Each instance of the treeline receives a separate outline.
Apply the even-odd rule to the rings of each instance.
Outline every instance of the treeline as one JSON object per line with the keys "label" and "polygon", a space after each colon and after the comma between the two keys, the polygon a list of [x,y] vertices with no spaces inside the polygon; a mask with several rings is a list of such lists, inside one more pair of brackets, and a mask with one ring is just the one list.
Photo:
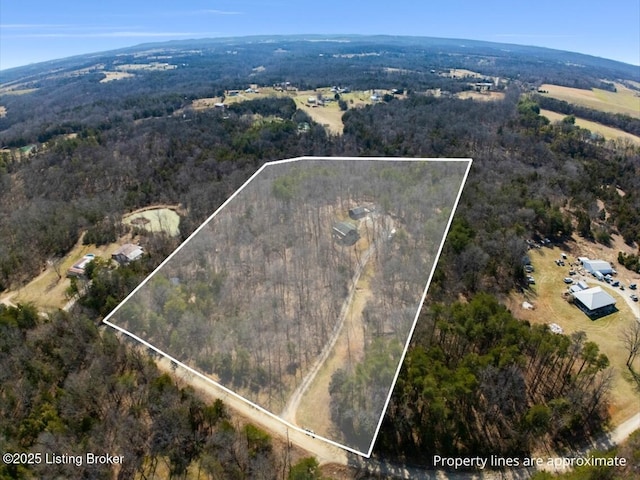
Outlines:
{"label": "treeline", "polygon": [[423,452],[437,452],[443,456],[488,456],[492,455],[526,456],[535,448],[546,444],[561,449],[578,444],[600,430],[602,421],[607,418],[606,399],[611,387],[611,374],[608,360],[595,343],[586,340],[584,332],[576,332],[570,336],[553,334],[543,325],[535,326],[516,320],[493,296],[478,293],[469,303],[437,304],[423,314],[412,347],[408,353],[385,418],[377,445],[378,455],[400,456],[412,462],[421,463],[429,460]]}
{"label": "treeline", "polygon": [[567,115],[571,115],[622,130],[628,133],[635,135],[640,136],[640,119],[619,113],[615,114],[592,109],[543,95],[535,95],[535,102],[542,108]]}
{"label": "treeline", "polygon": [[[100,331],[91,319],[81,314],[58,312],[43,321],[32,306],[7,307],[0,304],[0,446],[3,453],[28,453],[41,455],[41,462],[0,462],[0,479],[61,478],[123,479],[138,478],[183,478],[197,473],[200,478],[221,479],[319,479],[317,463],[305,459],[292,466],[287,452],[275,446],[270,436],[253,425],[240,423],[229,415],[222,401],[206,402],[190,387],[180,385],[169,375],[160,371],[151,357],[134,347],[119,340],[111,330]],[[86,452],[121,457],[120,464],[88,464],[85,459]],[[70,462],[46,465],[44,458],[55,455],[81,456],[80,466]]]}

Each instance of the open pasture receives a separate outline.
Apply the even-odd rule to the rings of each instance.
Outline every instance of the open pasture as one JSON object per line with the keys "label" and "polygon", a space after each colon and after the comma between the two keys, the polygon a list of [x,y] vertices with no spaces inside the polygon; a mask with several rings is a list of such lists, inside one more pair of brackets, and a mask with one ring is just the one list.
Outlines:
{"label": "open pasture", "polygon": [[636,118],[640,118],[640,94],[637,92],[628,88],[621,84],[616,84],[617,92],[611,92],[595,88],[588,90],[561,86],[550,84],[542,84],[539,90],[547,92],[542,94],[574,104],[597,110],[613,113],[625,114]]}

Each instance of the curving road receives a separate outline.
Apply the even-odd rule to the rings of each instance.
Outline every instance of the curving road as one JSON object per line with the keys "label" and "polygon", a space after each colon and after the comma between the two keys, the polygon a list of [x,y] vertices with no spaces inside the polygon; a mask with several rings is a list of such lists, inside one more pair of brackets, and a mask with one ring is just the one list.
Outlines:
{"label": "curving road", "polygon": [[348,296],[343,303],[341,309],[338,322],[335,327],[331,336],[313,365],[311,369],[305,376],[299,386],[295,389],[280,415],[280,417],[295,424],[296,415],[300,402],[315,379],[318,373],[333,350],[336,342],[339,337],[344,325],[347,316],[356,290],[356,286],[375,248],[375,242],[373,242],[362,256],[350,283]]}

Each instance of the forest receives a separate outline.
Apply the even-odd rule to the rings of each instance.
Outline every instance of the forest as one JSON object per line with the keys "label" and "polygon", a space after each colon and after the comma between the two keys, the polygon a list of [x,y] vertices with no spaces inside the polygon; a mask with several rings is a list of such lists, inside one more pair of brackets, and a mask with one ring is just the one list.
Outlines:
{"label": "forest", "polygon": [[[598,138],[569,120],[554,125],[538,114],[543,106],[530,88],[548,81],[571,86],[599,86],[602,79],[632,78],[637,71],[621,64],[590,64],[579,71],[551,60],[542,67],[525,52],[501,54],[481,48],[464,56],[437,55],[411,41],[405,46],[386,38],[352,45],[283,40],[284,58],[270,53],[276,46],[249,47],[236,40],[240,55],[231,63],[227,44],[198,47],[213,53],[188,60],[188,67],[102,84],[102,74],[48,78],[33,65],[2,78],[39,89],[24,95],[0,94],[0,102],[8,111],[0,125],[0,207],[0,290],[18,288],[40,273],[48,261],[65,255],[87,230],[99,244],[125,232],[119,221],[124,213],[152,204],[181,204],[181,239],[149,234],[140,235],[148,255],[142,262],[117,269],[107,262],[96,261],[85,293],[73,312],[36,312],[33,306],[0,307],[0,420],[0,446],[5,450],[28,452],[91,448],[135,451],[118,475],[123,479],[165,468],[168,476],[183,478],[187,467],[197,465],[212,478],[256,478],[257,470],[274,472],[262,478],[283,478],[286,463],[263,433],[233,422],[221,403],[208,402],[155,367],[149,356],[99,323],[105,316],[265,162],[307,155],[437,157],[473,158],[473,164],[423,309],[373,454],[390,461],[423,463],[426,448],[460,455],[479,451],[523,456],[535,448],[575,446],[598,433],[607,422],[608,359],[580,335],[560,336],[516,320],[500,302],[504,295],[527,287],[521,259],[527,254],[527,238],[547,238],[560,244],[573,235],[606,245],[615,233],[636,250],[640,241],[640,151],[631,144]],[[267,85],[286,80],[306,86],[339,84],[365,89],[400,86],[409,92],[406,100],[394,99],[343,113],[344,135],[332,136],[286,98],[245,102],[234,108],[196,112],[186,108],[191,100],[260,81]],[[331,382],[331,418],[356,437],[363,422],[348,407],[348,402],[365,401],[367,380],[379,364],[373,347],[365,367],[335,374]],[[456,91],[467,88],[465,82],[430,73],[452,65],[510,78],[503,100],[491,102],[430,97],[417,93],[429,87]],[[1,465],[0,476],[7,478],[48,478],[42,470]],[[349,58],[340,55],[364,49],[383,55]],[[384,68],[410,65],[415,74],[387,73]],[[620,268],[637,265],[637,256],[621,256]],[[251,68],[265,63],[264,76],[249,77]],[[627,121],[611,115],[598,114],[600,123]],[[90,63],[80,58],[65,66],[70,71]],[[318,63],[318,50],[335,53]],[[301,134],[296,126],[307,121],[312,128]],[[85,474],[111,479],[108,470]],[[68,476],[64,465],[49,478]],[[19,148],[36,144],[32,153],[22,154]],[[483,69],[478,59],[496,58]],[[170,438],[159,434],[171,428]]]}
{"label": "forest", "polygon": [[[335,357],[340,372],[351,372],[369,363],[371,355],[378,355],[378,375],[370,375],[367,390],[348,407],[366,419],[358,433],[342,434],[343,421],[337,418],[333,426],[317,412],[312,422],[301,425],[364,452],[368,451],[410,331],[468,165],[469,161],[333,160],[328,157],[267,165],[133,296],[107,320],[145,340],[275,414],[289,410],[294,422],[297,407],[290,407],[292,394],[306,379],[317,358],[337,336],[347,336],[348,358]],[[334,224],[348,222],[358,234],[352,240],[335,236]],[[353,329],[365,334],[340,333],[348,315],[352,316]],[[351,219],[347,213],[354,208],[364,209],[362,214]],[[358,312],[355,297],[366,305]]]}

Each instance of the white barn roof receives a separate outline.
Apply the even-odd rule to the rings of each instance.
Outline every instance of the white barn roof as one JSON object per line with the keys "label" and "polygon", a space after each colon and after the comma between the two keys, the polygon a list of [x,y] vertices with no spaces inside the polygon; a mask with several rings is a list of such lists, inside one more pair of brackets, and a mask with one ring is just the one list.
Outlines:
{"label": "white barn roof", "polygon": [[583,260],[583,265],[586,271],[590,273],[594,273],[594,272],[598,271],[604,274],[612,273],[612,269],[611,265],[607,262],[602,260]]}
{"label": "white barn roof", "polygon": [[598,286],[579,291],[574,293],[575,299],[579,301],[588,309],[592,311],[615,304],[615,299],[610,295],[604,291]]}

